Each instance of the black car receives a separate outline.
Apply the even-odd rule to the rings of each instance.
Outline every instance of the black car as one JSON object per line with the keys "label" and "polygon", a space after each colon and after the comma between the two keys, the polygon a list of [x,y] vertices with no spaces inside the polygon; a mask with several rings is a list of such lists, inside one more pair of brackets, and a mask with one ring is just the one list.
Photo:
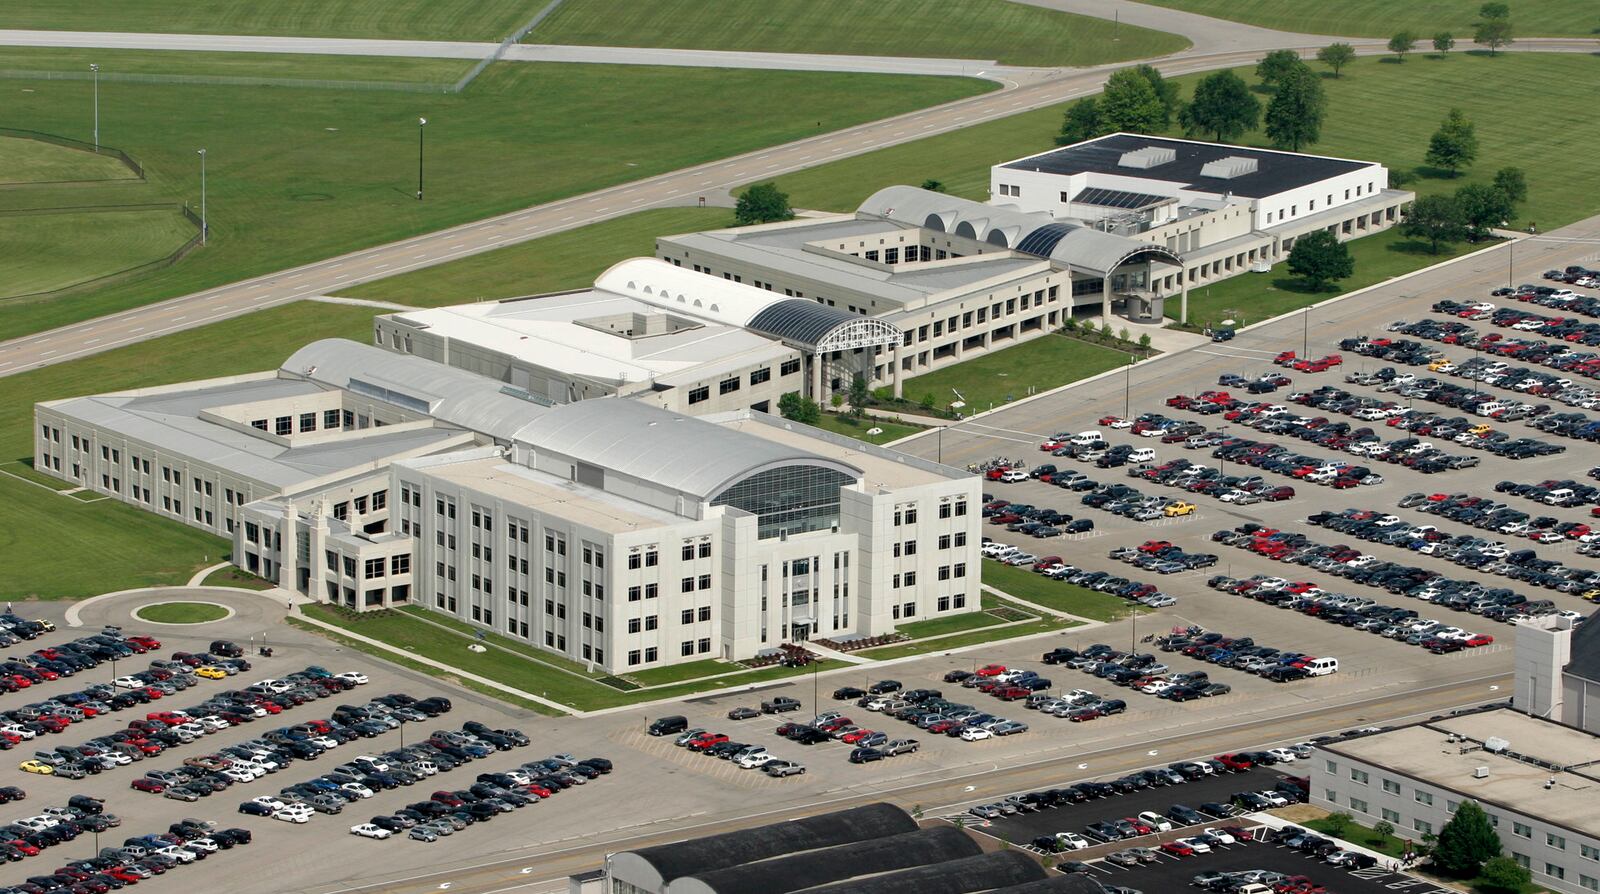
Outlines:
{"label": "black car", "polygon": [[877,748],[867,747],[862,747],[853,749],[848,759],[852,763],[866,763],[881,760],[887,757],[887,753]]}
{"label": "black car", "polygon": [[270,806],[253,801],[246,801],[239,805],[238,812],[249,815],[260,816],[272,816],[275,812]]}
{"label": "black car", "polygon": [[868,693],[859,688],[846,686],[847,687],[841,687],[833,691],[832,696],[835,700],[851,700],[860,698]]}
{"label": "black car", "polygon": [[1167,815],[1175,821],[1184,825],[1195,825],[1205,822],[1205,817],[1194,809],[1181,805],[1174,805],[1167,811]]}
{"label": "black car", "polygon": [[950,683],[959,683],[973,676],[973,672],[962,670],[953,670],[946,673],[943,677],[943,682]]}
{"label": "black car", "polygon": [[871,694],[884,694],[900,691],[903,687],[902,682],[895,680],[881,680],[871,685],[867,691]]}

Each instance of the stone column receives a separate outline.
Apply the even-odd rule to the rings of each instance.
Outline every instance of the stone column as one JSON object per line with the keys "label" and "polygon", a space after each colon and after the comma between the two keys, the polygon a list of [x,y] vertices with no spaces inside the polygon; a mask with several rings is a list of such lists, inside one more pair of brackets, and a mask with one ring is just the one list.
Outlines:
{"label": "stone column", "polygon": [[1180,324],[1187,324],[1188,309],[1187,305],[1188,297],[1188,284],[1186,274],[1180,277],[1182,282],[1180,298]]}
{"label": "stone column", "polygon": [[901,374],[900,341],[890,347],[890,357],[891,365],[890,378],[893,389],[893,396],[898,399],[903,396],[902,392],[903,384]]}
{"label": "stone column", "polygon": [[822,390],[823,375],[822,371],[823,363],[823,355],[819,352],[812,355],[811,398],[822,406],[824,402]]}
{"label": "stone column", "polygon": [[294,502],[288,500],[284,505],[282,528],[280,536],[280,548],[278,552],[278,570],[277,581],[279,587],[292,592],[296,591],[295,571],[297,563],[297,538],[298,514]]}
{"label": "stone column", "polygon": [[1111,322],[1111,273],[1108,271],[1102,279],[1102,323],[1109,325]]}

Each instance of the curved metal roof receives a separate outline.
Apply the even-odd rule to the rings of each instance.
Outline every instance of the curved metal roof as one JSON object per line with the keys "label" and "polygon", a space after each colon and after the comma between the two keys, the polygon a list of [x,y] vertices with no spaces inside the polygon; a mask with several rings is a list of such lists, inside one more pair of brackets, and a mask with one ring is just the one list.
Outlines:
{"label": "curved metal roof", "polygon": [[[892,324],[835,307],[804,299],[789,298],[774,303],[756,313],[746,324],[747,329],[777,338],[791,345],[812,350],[837,350],[898,342],[902,334]],[[851,330],[848,334],[840,330]]]}
{"label": "curved metal roof", "polygon": [[674,843],[621,852],[611,857],[613,874],[636,876],[652,870],[663,884],[688,875],[712,871],[807,850],[830,847],[915,831],[918,825],[902,808],[886,803],[874,803],[850,809]]}
{"label": "curved metal roof", "polygon": [[1058,242],[1067,234],[1078,227],[1070,224],[1056,222],[1043,225],[1030,232],[1015,246],[1017,250],[1042,257],[1049,257]]}
{"label": "curved metal roof", "polygon": [[981,849],[972,837],[951,826],[941,826],[892,836],[804,852],[693,875],[673,881],[666,894],[783,894],[844,880],[981,854]]}
{"label": "curved metal roof", "polygon": [[1181,257],[1163,245],[1141,241],[1088,228],[1078,227],[1069,231],[1056,241],[1049,255],[1051,259],[1070,266],[1076,270],[1106,275],[1121,265],[1141,255],[1146,255],[1151,259],[1162,260],[1180,267],[1184,265]]}
{"label": "curved metal roof", "polygon": [[597,289],[628,296],[671,311],[732,326],[746,326],[757,314],[774,304],[784,302],[784,297],[763,289],[680,267],[652,257],[637,257],[618,262],[599,276],[594,283]]}
{"label": "curved metal roof", "polygon": [[517,439],[530,445],[537,452],[551,452],[706,501],[731,483],[759,471],[782,465],[812,465],[834,469],[859,480],[863,471],[842,462],[750,434],[624,398],[606,396],[550,408],[518,432]]}
{"label": "curved metal roof", "polygon": [[1046,879],[1048,875],[1033,858],[1015,850],[1006,850],[952,860],[810,889],[811,894],[969,894],[1021,885]]}

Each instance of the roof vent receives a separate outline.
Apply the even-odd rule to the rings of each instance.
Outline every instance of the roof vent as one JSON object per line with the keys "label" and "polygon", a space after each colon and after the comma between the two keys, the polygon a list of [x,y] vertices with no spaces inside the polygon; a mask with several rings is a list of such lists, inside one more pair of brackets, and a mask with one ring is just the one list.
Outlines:
{"label": "roof vent", "polygon": [[1479,779],[1483,779],[1489,777],[1489,768],[1486,766],[1479,766],[1474,768],[1473,777]]}
{"label": "roof vent", "polygon": [[1509,741],[1499,737],[1490,737],[1484,741],[1484,749],[1492,753],[1502,753],[1508,750],[1510,746]]}
{"label": "roof vent", "polygon": [[1148,169],[1174,161],[1176,157],[1175,149],[1164,147],[1148,146],[1140,149],[1123,153],[1118,162],[1119,166],[1140,169]]}
{"label": "roof vent", "polygon": [[1258,169],[1258,161],[1254,158],[1235,156],[1231,156],[1206,163],[1201,170],[1201,176],[1219,179],[1230,179],[1250,174],[1256,173]]}

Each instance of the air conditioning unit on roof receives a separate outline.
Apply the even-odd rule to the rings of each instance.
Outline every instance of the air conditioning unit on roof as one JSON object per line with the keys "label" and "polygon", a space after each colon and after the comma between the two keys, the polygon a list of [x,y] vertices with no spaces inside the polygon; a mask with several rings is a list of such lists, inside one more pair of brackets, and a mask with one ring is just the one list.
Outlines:
{"label": "air conditioning unit on roof", "polygon": [[1174,149],[1167,147],[1148,146],[1143,148],[1123,153],[1118,162],[1119,166],[1140,169],[1148,169],[1174,161],[1176,157],[1176,153]]}

